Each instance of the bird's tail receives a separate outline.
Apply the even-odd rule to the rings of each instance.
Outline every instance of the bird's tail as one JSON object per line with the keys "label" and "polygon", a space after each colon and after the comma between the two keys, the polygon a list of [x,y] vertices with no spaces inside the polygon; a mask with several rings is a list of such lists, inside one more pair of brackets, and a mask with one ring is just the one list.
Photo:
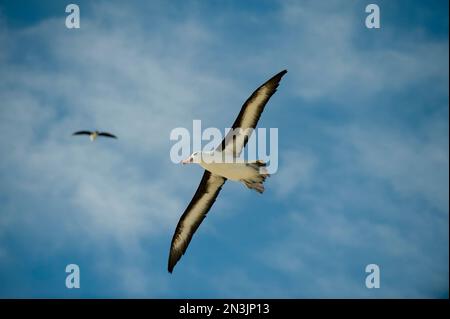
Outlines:
{"label": "bird's tail", "polygon": [[249,189],[253,189],[259,193],[263,193],[265,189],[263,184],[266,178],[270,176],[270,175],[265,167],[266,167],[266,163],[260,160],[255,161],[247,163],[246,165],[254,169],[255,170],[255,174],[253,177],[241,180]]}

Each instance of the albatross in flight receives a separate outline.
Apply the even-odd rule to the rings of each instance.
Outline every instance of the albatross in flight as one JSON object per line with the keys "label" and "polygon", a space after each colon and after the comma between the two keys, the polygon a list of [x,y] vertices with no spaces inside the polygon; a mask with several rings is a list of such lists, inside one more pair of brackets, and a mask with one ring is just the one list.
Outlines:
{"label": "albatross in flight", "polygon": [[118,138],[114,135],[110,133],[105,132],[93,131],[78,131],[72,134],[73,135],[88,135],[91,141],[94,141],[98,136],[102,136],[116,139]]}
{"label": "albatross in flight", "polygon": [[214,159],[230,156],[233,160],[238,158],[252,132],[255,128],[267,102],[276,91],[281,79],[288,71],[283,70],[256,89],[243,105],[241,110],[230,131],[219,146],[214,151],[206,152],[195,152],[182,162],[183,164],[192,163],[197,163],[205,169],[201,182],[191,201],[184,212],[179,221],[172,239],[168,263],[168,270],[171,274],[174,267],[186,250],[195,232],[203,220],[215,201],[223,185],[227,179],[241,182],[246,186],[260,193],[264,192],[263,183],[269,174],[265,168],[266,164],[262,161],[246,162],[215,162]]}

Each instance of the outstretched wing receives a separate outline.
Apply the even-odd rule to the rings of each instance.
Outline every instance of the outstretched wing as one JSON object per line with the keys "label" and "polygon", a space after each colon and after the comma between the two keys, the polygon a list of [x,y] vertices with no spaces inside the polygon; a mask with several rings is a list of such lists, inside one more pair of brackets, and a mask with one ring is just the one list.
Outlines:
{"label": "outstretched wing", "polygon": [[231,154],[235,157],[239,156],[242,150],[245,146],[251,134],[255,128],[267,102],[276,91],[281,79],[287,72],[287,70],[283,70],[264,83],[257,89],[252,94],[243,105],[238,116],[233,124],[232,129],[217,148],[216,150],[226,152]]}
{"label": "outstretched wing", "polygon": [[91,132],[89,131],[78,131],[72,134],[73,135],[91,135]]}
{"label": "outstretched wing", "polygon": [[99,136],[103,136],[117,139],[118,138],[114,135],[110,133],[105,132],[101,132],[97,135]]}
{"label": "outstretched wing", "polygon": [[215,201],[222,187],[226,180],[226,178],[213,174],[205,170],[199,186],[195,194],[179,221],[172,239],[168,263],[168,270],[171,274],[174,267],[178,261],[185,252],[190,242],[193,235],[203,220]]}

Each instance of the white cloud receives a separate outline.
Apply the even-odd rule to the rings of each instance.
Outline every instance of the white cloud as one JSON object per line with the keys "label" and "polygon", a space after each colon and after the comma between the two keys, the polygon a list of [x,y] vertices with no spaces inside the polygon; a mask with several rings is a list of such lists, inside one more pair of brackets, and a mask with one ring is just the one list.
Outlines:
{"label": "white cloud", "polygon": [[[417,131],[415,136],[390,131],[375,129],[373,127],[355,128],[343,134],[349,137],[349,141],[356,147],[358,159],[367,174],[375,178],[382,178],[389,182],[397,192],[416,198],[423,198],[443,213],[448,214],[449,198],[448,169],[449,165],[448,136],[445,132],[445,124],[440,128],[431,128],[427,127],[425,132],[429,136],[418,136]],[[439,124],[443,120],[434,120],[433,125]]]}
{"label": "white cloud", "polygon": [[[364,108],[366,101],[379,94],[398,91],[426,81],[434,81],[439,92],[447,92],[448,84],[448,42],[427,39],[418,31],[412,28],[409,34],[402,33],[400,41],[398,31],[393,25],[384,26],[375,33],[364,33],[364,21],[366,14],[363,6],[350,2],[334,1],[325,3],[314,1],[301,2],[295,1],[282,2],[281,18],[285,25],[282,31],[285,35],[282,45],[283,51],[277,50],[276,54],[281,55],[288,63],[295,94],[309,101],[321,99],[330,100],[355,109]],[[369,45],[358,45],[362,40],[363,33]],[[384,46],[370,45],[371,41],[375,43],[385,42]],[[266,56],[273,56],[275,52],[269,51]]]}
{"label": "white cloud", "polygon": [[[205,71],[197,70],[194,65],[180,59],[179,47],[175,46],[164,55],[167,43],[161,39],[157,31],[144,33],[118,11],[108,10],[107,21],[100,17],[94,22],[85,17],[78,33],[62,28],[59,19],[50,19],[25,30],[9,30],[0,37],[2,47],[10,49],[1,54],[0,89],[0,126],[2,153],[0,167],[5,177],[2,188],[8,187],[10,199],[31,198],[30,205],[48,205],[44,210],[40,207],[19,211],[13,209],[2,212],[1,229],[10,230],[19,226],[28,230],[35,243],[34,254],[44,256],[67,250],[66,244],[74,241],[81,247],[86,246],[99,252],[99,263],[110,259],[102,247],[113,242],[132,259],[143,256],[143,239],[164,237],[169,239],[187,202],[183,202],[184,197],[198,181],[191,170],[181,170],[169,161],[169,134],[172,127],[189,125],[196,110],[207,117],[219,112],[221,105],[217,92],[226,95],[230,87],[225,80]],[[189,60],[209,41],[209,32],[204,26],[191,22],[169,23],[166,34],[184,48],[182,54]],[[130,272],[124,271],[116,276],[128,291],[141,293],[149,285],[142,283],[140,266]],[[70,136],[76,129],[97,129],[112,131],[120,137],[117,141],[99,140],[92,144],[87,138]],[[41,50],[20,55],[21,62],[14,63],[14,47],[2,46],[10,42],[17,44],[23,41],[41,46]],[[217,108],[206,108],[201,106],[212,101],[217,102]],[[44,233],[49,225],[56,227],[53,234]],[[124,260],[117,261],[116,267],[126,266]],[[108,21],[113,21],[120,26],[110,26]]]}
{"label": "white cloud", "polygon": [[302,187],[306,188],[311,185],[313,175],[315,174],[314,170],[316,169],[318,159],[309,151],[305,150],[302,151],[292,150],[282,153],[281,165],[279,170],[272,178],[270,182],[273,183],[275,191],[279,196],[286,196],[292,194],[293,191],[301,191]]}
{"label": "white cloud", "polygon": [[[291,212],[287,218],[280,219],[270,227],[276,235],[270,245],[256,254],[259,261],[283,274],[284,284],[272,282],[270,286],[274,288],[272,296],[280,296],[276,291],[282,287],[285,295],[312,298],[316,297],[325,298],[353,298],[357,296],[361,298],[379,297],[400,298],[422,297],[445,289],[445,281],[448,276],[445,272],[444,256],[437,251],[429,251],[423,240],[430,230],[437,230],[442,227],[434,221],[421,228],[416,222],[421,217],[413,213],[403,217],[403,223],[401,227],[382,221],[376,222],[371,215],[352,216],[341,210],[330,210],[317,199],[316,208],[313,212],[299,211]],[[374,262],[381,267],[382,289],[375,291],[366,289],[364,283],[366,274],[364,270],[366,265]],[[420,278],[410,279],[417,271],[421,274]]]}
{"label": "white cloud", "polygon": [[[140,20],[130,21],[127,7],[116,8],[108,3],[95,4],[94,19],[83,18],[82,28],[75,32],[63,28],[60,20],[51,19],[22,30],[0,29],[0,64],[0,131],[2,187],[17,203],[1,211],[0,232],[18,229],[27,233],[34,245],[32,253],[44,259],[67,249],[68,242],[76,242],[85,249],[96,251],[97,273],[110,273],[129,294],[159,293],[170,285],[159,273],[140,260],[151,254],[144,243],[153,240],[169,240],[178,218],[197,186],[199,170],[175,167],[169,160],[169,131],[176,126],[190,127],[193,118],[201,118],[206,126],[228,125],[249,93],[244,80],[278,71],[279,66],[288,67],[289,75],[283,83],[283,95],[293,99],[287,106],[300,105],[299,97],[308,101],[330,100],[353,111],[373,107],[373,103],[361,103],[382,93],[400,91],[431,81],[436,82],[435,91],[448,94],[448,44],[423,38],[418,41],[410,34],[391,47],[385,45],[368,51],[355,45],[354,40],[362,24],[347,3],[282,2],[282,10],[269,16],[275,22],[264,36],[264,46],[234,54],[233,50],[243,43],[227,42],[223,32],[189,16],[177,22],[155,14],[157,28],[146,29]],[[421,270],[433,269],[437,288],[441,288],[442,269],[431,262],[436,258],[442,263],[442,254],[427,252],[427,244],[449,236],[437,223],[448,222],[448,214],[439,217],[398,200],[398,194],[425,200],[444,212],[448,212],[448,125],[434,119],[415,136],[382,127],[354,128],[334,128],[322,121],[314,129],[335,138],[316,147],[303,147],[284,152],[278,173],[268,180],[281,200],[270,203],[293,213],[278,216],[279,224],[267,225],[275,234],[270,247],[261,246],[254,253],[284,281],[276,282],[269,278],[260,283],[254,275],[242,269],[221,272],[224,278],[208,280],[212,287],[219,286],[221,293],[266,296],[269,287],[275,296],[303,295],[303,291],[335,296],[338,289],[343,296],[367,295],[346,267],[349,255],[370,249],[398,265],[412,259]],[[95,143],[69,136],[75,129],[108,129],[119,136],[119,141],[99,140]],[[378,179],[393,186],[395,199],[387,198],[377,183]],[[0,246],[0,259],[15,258],[11,248]],[[240,185],[228,186],[238,200],[244,197]],[[113,244],[123,256],[111,256],[105,247]],[[397,296],[410,287],[392,287],[388,293]],[[405,272],[412,276],[418,275],[414,265],[407,265]],[[235,205],[225,200],[216,203],[216,209]],[[204,227],[212,233],[217,230],[212,219]],[[419,283],[426,288],[431,274],[427,273]],[[19,52],[22,43],[29,43],[29,52]],[[393,34],[383,29],[379,36],[388,39]],[[208,58],[212,61],[207,69],[201,62]],[[412,207],[414,211],[406,217],[403,213]],[[406,224],[407,231],[402,230],[396,223]],[[195,270],[198,277],[204,276],[203,270]],[[300,115],[288,108],[287,114]],[[230,24],[230,17],[220,16]],[[415,297],[425,294],[412,292]]]}

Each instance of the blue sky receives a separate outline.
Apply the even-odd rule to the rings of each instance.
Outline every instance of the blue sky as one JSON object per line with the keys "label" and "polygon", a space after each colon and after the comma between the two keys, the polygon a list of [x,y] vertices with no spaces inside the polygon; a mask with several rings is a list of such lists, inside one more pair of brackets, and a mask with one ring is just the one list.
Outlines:
{"label": "blue sky", "polygon": [[[448,1],[375,1],[381,8],[381,30],[370,30],[364,27],[366,1],[319,1],[78,1],[81,12],[81,29],[65,29],[65,3],[52,1],[1,1],[0,11],[0,297],[126,297],[181,298],[190,297],[341,298],[448,298],[449,268],[449,148]],[[202,119],[202,125],[223,128],[230,126],[246,98],[261,83],[284,68],[289,70],[265,111],[258,126],[279,128],[279,171],[266,182],[266,192],[262,196],[239,185],[228,182],[172,275],[166,271],[169,246],[176,223],[197,187],[202,173],[201,167],[174,165],[170,160],[170,131],[176,127],[192,127],[192,119]],[[75,130],[97,128],[117,133],[119,140],[91,142],[69,136]],[[81,268],[81,289],[65,288],[65,267],[74,262]],[[381,271],[381,289],[365,288],[365,265],[377,263]]]}

